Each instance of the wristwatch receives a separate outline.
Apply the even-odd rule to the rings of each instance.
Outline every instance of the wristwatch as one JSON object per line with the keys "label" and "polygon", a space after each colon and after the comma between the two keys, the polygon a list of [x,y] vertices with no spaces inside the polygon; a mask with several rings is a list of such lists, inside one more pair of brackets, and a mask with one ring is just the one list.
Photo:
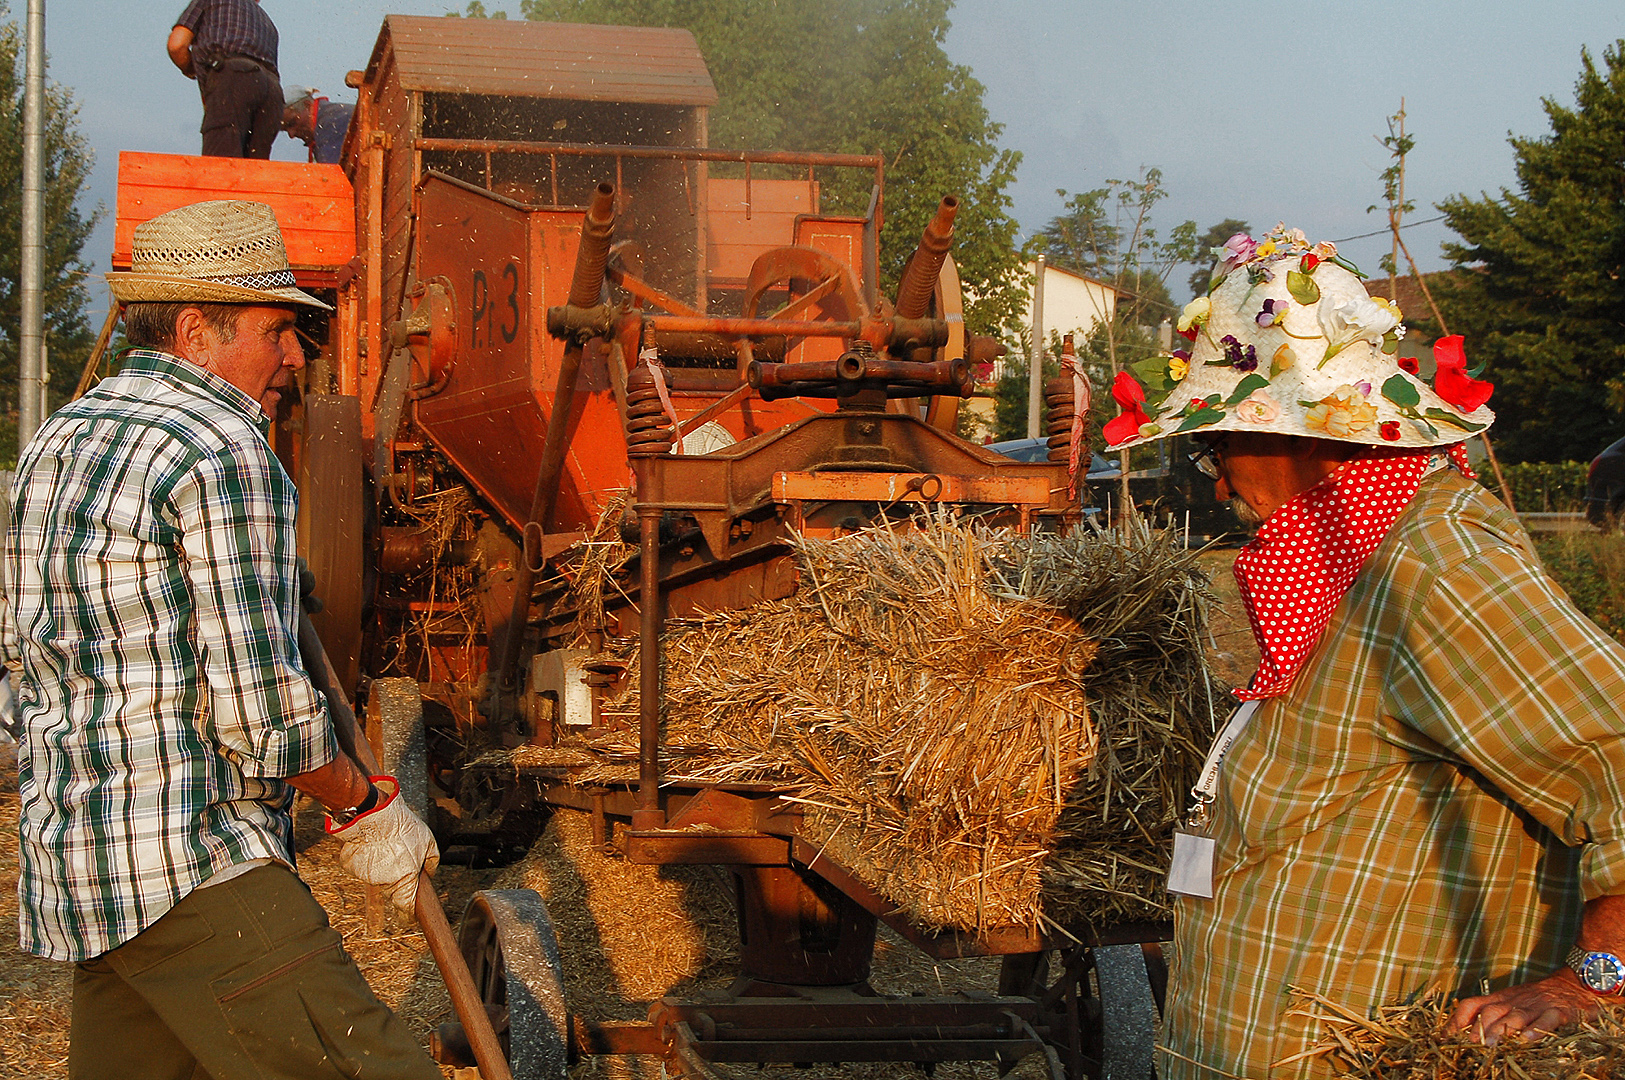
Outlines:
{"label": "wristwatch", "polygon": [[1625,995],[1625,962],[1615,955],[1604,951],[1590,951],[1576,945],[1567,955],[1566,962],[1579,978],[1586,988],[1600,995]]}

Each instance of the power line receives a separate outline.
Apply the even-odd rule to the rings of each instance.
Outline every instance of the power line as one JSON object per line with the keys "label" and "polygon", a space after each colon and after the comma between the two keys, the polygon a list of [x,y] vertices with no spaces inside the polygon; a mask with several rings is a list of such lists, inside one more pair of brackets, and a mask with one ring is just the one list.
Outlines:
{"label": "power line", "polygon": [[[1390,233],[1390,228],[1383,228],[1375,231],[1332,241],[1339,244],[1361,239],[1369,238]],[[1440,221],[1445,219],[1447,215],[1442,214],[1435,217],[1401,224],[1400,229],[1415,227]]]}

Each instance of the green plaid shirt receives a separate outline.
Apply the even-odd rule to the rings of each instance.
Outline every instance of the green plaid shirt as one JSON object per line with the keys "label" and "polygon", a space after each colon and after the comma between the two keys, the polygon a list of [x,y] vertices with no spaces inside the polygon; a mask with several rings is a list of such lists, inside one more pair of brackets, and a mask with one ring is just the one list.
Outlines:
{"label": "green plaid shirt", "polygon": [[1479,488],[1448,469],[1429,479],[1347,593],[1311,658],[1286,695],[1265,702],[1222,765],[1214,831],[1217,853],[1214,900],[1179,898],[1165,1042],[1175,1054],[1159,1054],[1159,1075],[1168,1080],[1326,1076],[1329,1069],[1319,1058],[1271,1070],[1271,1064],[1309,1049],[1319,1035],[1310,1021],[1288,1013],[1288,986],[1298,985],[1362,1011],[1434,986],[1469,994],[1543,977],[1559,968],[1578,931],[1583,900],[1625,890],[1625,650],[1578,613],[1546,574],[1517,520]]}
{"label": "green plaid shirt", "polygon": [[292,861],[289,787],[280,780],[327,764],[337,753],[330,722],[297,657],[298,585],[294,571],[296,490],[265,440],[265,417],[245,392],[189,363],[161,353],[132,350],[118,375],[52,416],[22,453],[13,487],[13,515],[0,566],[7,603],[0,610],[0,649],[13,673],[24,736],[20,749],[20,939],[23,949],[61,961],[90,958],[129,940],[216,872],[259,857]]}

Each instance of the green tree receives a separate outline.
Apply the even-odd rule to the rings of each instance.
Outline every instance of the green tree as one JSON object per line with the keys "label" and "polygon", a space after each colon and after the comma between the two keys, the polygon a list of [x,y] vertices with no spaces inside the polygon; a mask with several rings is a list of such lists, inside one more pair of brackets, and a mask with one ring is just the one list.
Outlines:
{"label": "green tree", "polygon": [[[967,323],[973,331],[991,333],[1014,323],[1023,304],[1014,220],[1007,191],[1021,156],[997,147],[1001,126],[991,121],[982,100],[983,89],[966,66],[951,63],[942,48],[952,0],[829,0],[820,4],[764,3],[759,0],[522,0],[520,8],[527,19],[682,27],[694,33],[721,99],[710,115],[711,143],[721,147],[881,154],[887,163],[881,255],[882,293],[892,293],[906,259],[944,194],[961,197],[953,254],[967,293]],[[845,170],[820,173],[826,206],[839,212],[863,213],[869,197],[868,179]]]}
{"label": "green tree", "polygon": [[447,17],[460,17],[504,20],[508,18],[505,10],[488,11],[481,0],[468,0],[465,8],[462,12],[454,11],[447,12]]}
{"label": "green tree", "polygon": [[[44,212],[44,330],[49,359],[52,405],[62,402],[71,391],[94,340],[86,316],[88,300],[84,282],[89,269],[83,259],[83,248],[103,209],[82,213],[79,207],[95,157],[78,129],[78,107],[69,89],[47,82],[45,99]],[[0,459],[14,459],[21,316],[21,216],[24,55],[22,35],[4,0],[0,0]]]}
{"label": "green tree", "polygon": [[1195,240],[1197,269],[1193,271],[1189,279],[1189,285],[1192,297],[1205,295],[1211,290],[1212,276],[1220,261],[1214,250],[1222,247],[1232,235],[1249,232],[1249,223],[1239,219],[1225,219],[1207,229]]}
{"label": "green tree", "polygon": [[1166,283],[1173,267],[1195,260],[1199,254],[1195,222],[1183,221],[1163,236],[1152,222],[1153,207],[1165,197],[1160,171],[1151,167],[1134,180],[1108,180],[1104,187],[1071,195],[1063,189],[1056,193],[1067,200],[1062,211],[1028,242],[1028,258],[1042,252],[1052,265],[1075,271],[1118,286],[1122,294],[1117,305],[1118,322],[1129,326],[1154,325],[1178,312]]}
{"label": "green tree", "polygon": [[1510,461],[1588,459],[1625,430],[1625,175],[1625,38],[1604,50],[1600,68],[1584,49],[1574,107],[1543,99],[1552,132],[1539,137],[1512,137],[1518,189],[1502,189],[1498,197],[1457,195],[1439,205],[1461,242],[1445,244],[1445,256],[1461,270],[1440,282],[1437,296],[1452,331],[1466,335],[1470,361],[1482,361],[1498,389],[1491,404],[1499,414],[1494,430],[1500,452]]}

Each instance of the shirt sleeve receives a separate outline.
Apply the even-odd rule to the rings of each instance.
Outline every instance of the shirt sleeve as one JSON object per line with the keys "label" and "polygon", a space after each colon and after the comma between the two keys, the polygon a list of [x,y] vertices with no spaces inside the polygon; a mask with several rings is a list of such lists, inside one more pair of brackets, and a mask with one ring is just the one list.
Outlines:
{"label": "shirt sleeve", "polygon": [[183,27],[191,31],[195,34],[206,12],[210,0],[192,0],[176,20],[172,27]]}
{"label": "shirt sleeve", "polygon": [[292,520],[296,495],[279,465],[262,446],[235,454],[202,455],[171,496],[181,527],[186,581],[191,597],[198,664],[205,697],[205,734],[250,777],[288,778],[321,767],[337,755],[335,738],[325,705],[300,664],[297,647],[298,603]]}
{"label": "shirt sleeve", "polygon": [[1619,707],[1625,700],[1625,649],[1579,613],[1530,556],[1509,546],[1484,549],[1437,578],[1414,618],[1403,629],[1387,682],[1388,703],[1401,720],[1486,777],[1496,788],[1569,846],[1588,845],[1580,860],[1585,899],[1625,893],[1625,727]]}

